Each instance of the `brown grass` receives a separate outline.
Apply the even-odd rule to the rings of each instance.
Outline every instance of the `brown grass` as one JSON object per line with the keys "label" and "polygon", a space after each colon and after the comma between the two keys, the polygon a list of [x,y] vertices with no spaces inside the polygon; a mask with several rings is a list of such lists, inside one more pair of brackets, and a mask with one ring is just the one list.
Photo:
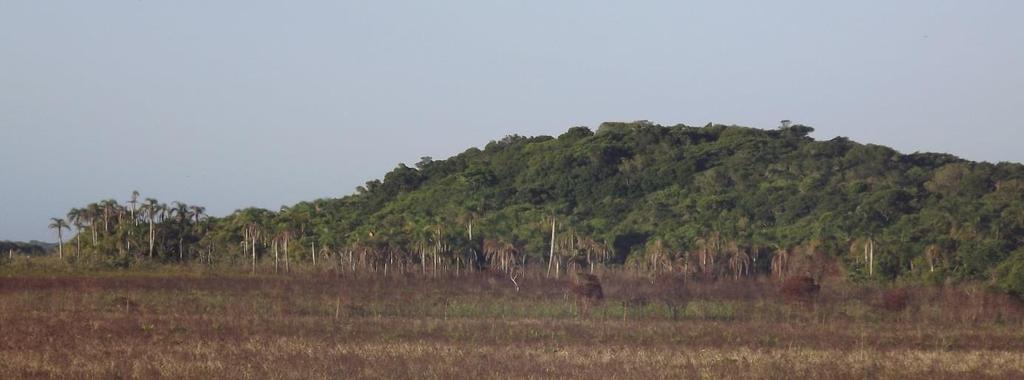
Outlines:
{"label": "brown grass", "polygon": [[573,297],[568,283],[531,274],[517,293],[505,277],[486,273],[434,279],[415,276],[353,277],[324,273],[292,277],[201,274],[127,274],[0,277],[0,372],[7,378],[542,378],[559,377],[636,378],[1019,378],[1024,376],[1024,312],[1016,301],[969,286],[957,288],[907,288],[904,308],[885,310],[883,289],[826,283],[810,305],[784,303],[778,284],[765,279],[742,282],[687,283],[671,277],[653,279],[609,271],[600,276],[606,301],[583,313],[572,307]]}

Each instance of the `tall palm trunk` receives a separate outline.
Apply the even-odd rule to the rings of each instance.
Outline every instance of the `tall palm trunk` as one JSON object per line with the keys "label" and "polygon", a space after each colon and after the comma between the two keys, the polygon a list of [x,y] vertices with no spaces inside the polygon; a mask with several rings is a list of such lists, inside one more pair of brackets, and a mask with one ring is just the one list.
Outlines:
{"label": "tall palm trunk", "polygon": [[256,258],[257,260],[256,251],[256,234],[252,232],[251,237],[252,241],[251,245],[252,253],[252,274],[256,274]]}
{"label": "tall palm trunk", "polygon": [[57,232],[58,230],[59,248],[59,258],[63,260],[63,243],[62,232],[61,228],[58,227]]}
{"label": "tall palm trunk", "polygon": [[874,249],[874,242],[873,237],[869,237],[867,241],[864,244],[864,259],[868,267],[868,275],[873,277]]}
{"label": "tall palm trunk", "polygon": [[154,219],[151,214],[149,222],[149,258],[152,259],[154,252],[155,237],[154,232]]}
{"label": "tall palm trunk", "polygon": [[874,254],[875,244],[873,238],[870,238],[869,241],[869,276],[873,276],[874,262]]}
{"label": "tall palm trunk", "polygon": [[552,266],[554,263],[555,246],[556,224],[554,217],[552,220],[552,225],[550,243],[549,262],[547,274],[550,277]]}

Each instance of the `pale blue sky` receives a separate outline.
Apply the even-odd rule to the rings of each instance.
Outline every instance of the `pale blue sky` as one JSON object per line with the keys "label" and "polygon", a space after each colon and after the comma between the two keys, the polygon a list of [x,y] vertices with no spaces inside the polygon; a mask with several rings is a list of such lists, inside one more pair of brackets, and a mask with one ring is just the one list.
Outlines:
{"label": "pale blue sky", "polygon": [[1024,103],[1024,1],[664,1],[308,1],[0,0],[0,239],[55,239],[45,223],[73,207],[105,198],[124,200],[136,188],[148,197],[206,205],[215,216],[249,205],[271,208],[304,200],[345,195],[367,180],[380,177],[399,162],[414,162],[421,156],[445,157],[511,133],[555,135],[574,125],[597,126],[601,121],[646,119],[664,124],[713,122],[771,128],[784,118],[814,126],[820,140],[842,135],[860,141],[892,146],[903,151],[942,151],[977,160],[1023,162],[1021,113]]}

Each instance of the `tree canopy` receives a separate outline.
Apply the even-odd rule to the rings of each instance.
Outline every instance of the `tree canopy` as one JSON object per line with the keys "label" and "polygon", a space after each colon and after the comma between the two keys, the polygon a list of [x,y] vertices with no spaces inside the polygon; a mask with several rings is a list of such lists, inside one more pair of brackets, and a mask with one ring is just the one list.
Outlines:
{"label": "tree canopy", "polygon": [[[947,154],[923,153],[903,154],[883,146],[857,143],[842,137],[820,142],[810,137],[813,128],[796,124],[773,130],[720,125],[664,127],[647,122],[604,123],[595,131],[577,126],[556,137],[511,135],[442,160],[425,157],[413,167],[401,164],[378,180],[369,181],[352,195],[302,202],[277,211],[244,209],[222,218],[202,217],[183,205],[150,212],[146,207],[130,216],[146,222],[125,224],[129,230],[103,247],[103,252],[131,253],[122,242],[137,239],[138,253],[146,252],[150,235],[157,235],[156,256],[169,260],[206,255],[207,259],[244,257],[243,246],[257,233],[261,256],[285,234],[299,247],[317,246],[338,252],[357,248],[408,256],[412,262],[426,259],[415,253],[443,242],[454,258],[480,266],[489,265],[482,249],[486,239],[509,245],[527,261],[546,261],[550,246],[567,233],[576,239],[559,248],[570,261],[583,240],[605,249],[612,264],[677,267],[721,277],[734,272],[774,274],[812,270],[830,260],[852,278],[910,278],[937,282],[947,278],[989,280],[1002,275],[1019,276],[1019,252],[1024,243],[1024,166],[1014,163],[971,162]],[[110,202],[86,207],[91,216],[77,227],[112,235]],[[150,220],[163,225],[148,233]],[[549,237],[554,219],[557,239]],[[1020,281],[1002,280],[1008,287]]]}

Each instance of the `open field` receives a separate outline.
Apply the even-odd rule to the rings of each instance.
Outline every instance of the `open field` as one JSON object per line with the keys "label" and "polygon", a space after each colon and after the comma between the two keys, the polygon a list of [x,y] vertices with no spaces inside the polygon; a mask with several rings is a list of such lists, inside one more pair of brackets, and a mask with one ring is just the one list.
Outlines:
{"label": "open field", "polygon": [[284,276],[205,273],[198,270],[173,273],[127,274],[5,275],[0,281],[0,372],[7,378],[478,378],[539,378],[560,377],[629,378],[1024,378],[1024,310],[1016,301],[969,287],[938,289],[908,289],[905,303],[893,306],[884,302],[883,290],[827,283],[812,304],[784,302],[771,280],[688,284],[671,278],[650,279],[609,272],[602,276],[607,299],[586,309],[572,299],[565,280],[545,280],[537,273],[523,280],[523,289],[516,293],[507,277],[482,273],[459,277],[354,277],[329,273],[309,273]]}

